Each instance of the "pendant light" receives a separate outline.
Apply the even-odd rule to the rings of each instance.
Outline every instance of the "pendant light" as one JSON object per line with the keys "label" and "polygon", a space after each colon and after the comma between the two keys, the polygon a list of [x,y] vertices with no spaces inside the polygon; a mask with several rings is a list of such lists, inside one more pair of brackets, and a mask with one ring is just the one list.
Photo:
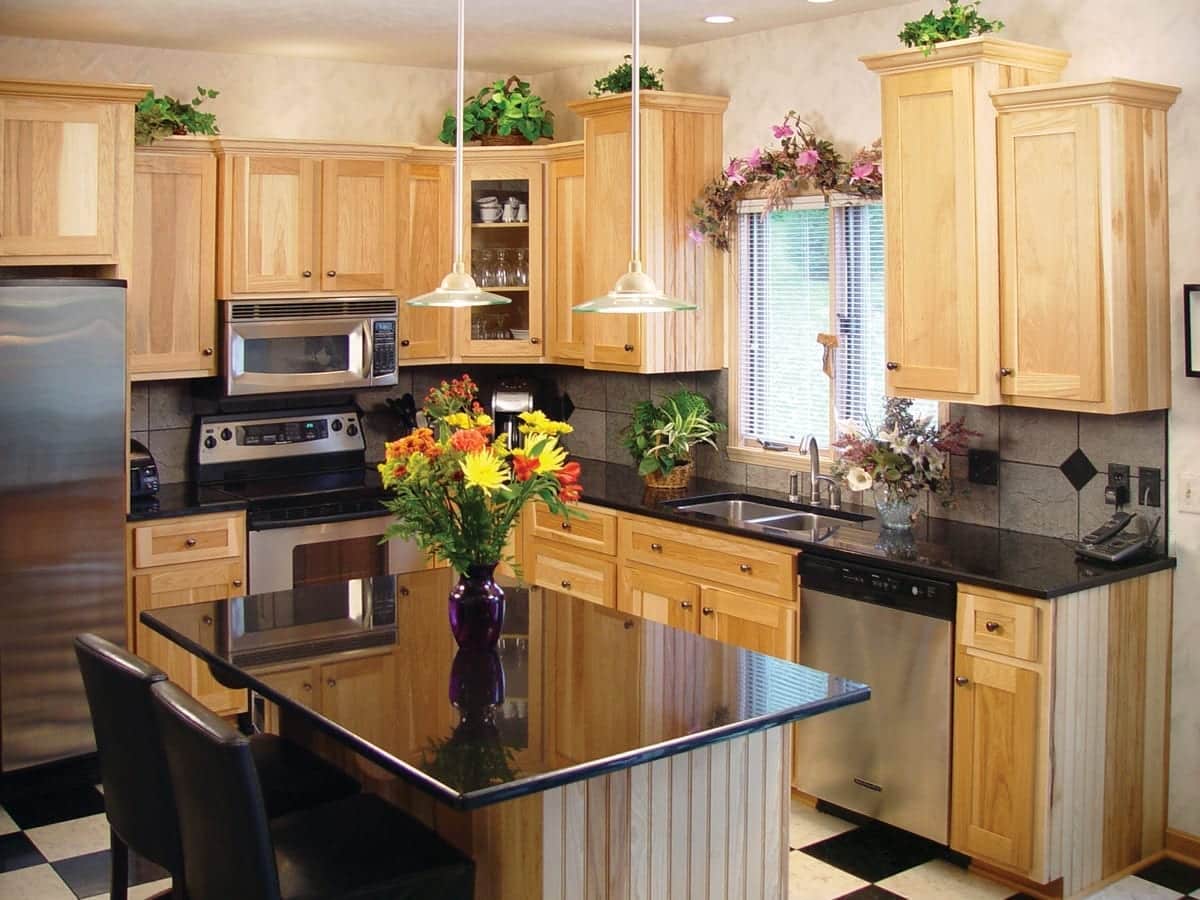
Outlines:
{"label": "pendant light", "polygon": [[465,267],[463,256],[463,147],[464,141],[463,124],[465,39],[465,0],[457,0],[456,123],[453,226],[453,267],[436,289],[408,300],[407,305],[418,307],[460,308],[508,304],[512,301],[504,296],[481,290]]}
{"label": "pendant light", "polygon": [[605,295],[574,306],[573,313],[591,313],[636,314],[695,310],[697,306],[684,300],[668,297],[643,270],[640,252],[640,0],[633,0],[633,47],[631,67],[631,255],[628,270],[618,278],[612,290]]}

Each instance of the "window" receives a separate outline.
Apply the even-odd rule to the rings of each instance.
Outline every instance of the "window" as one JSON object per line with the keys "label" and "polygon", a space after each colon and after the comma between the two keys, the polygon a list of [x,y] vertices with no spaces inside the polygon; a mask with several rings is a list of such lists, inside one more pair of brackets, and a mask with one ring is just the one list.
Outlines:
{"label": "window", "polygon": [[[765,444],[795,448],[811,433],[825,450],[837,436],[837,422],[877,423],[882,414],[885,391],[884,256],[883,209],[879,203],[825,206],[822,198],[800,198],[786,208],[768,212],[761,201],[746,202],[739,213],[739,269],[736,374],[736,417],[730,435],[734,447],[760,448]],[[824,370],[825,348],[818,338],[828,335],[838,338],[830,376]],[[920,411],[937,417],[937,403],[919,400]]]}

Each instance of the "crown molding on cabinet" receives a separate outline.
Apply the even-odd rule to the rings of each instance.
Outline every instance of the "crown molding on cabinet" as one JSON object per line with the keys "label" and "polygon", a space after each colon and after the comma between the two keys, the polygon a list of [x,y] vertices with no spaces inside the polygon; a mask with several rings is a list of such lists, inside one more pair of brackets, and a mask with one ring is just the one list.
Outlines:
{"label": "crown molding on cabinet", "polygon": [[[730,101],[729,97],[694,94],[678,92],[641,90],[640,95],[641,106],[643,110],[659,109],[680,112],[692,112],[710,114],[723,114]],[[596,116],[611,112],[627,111],[631,103],[631,93],[624,93],[569,102],[566,107],[581,116]]]}
{"label": "crown molding on cabinet", "polygon": [[137,103],[152,88],[149,84],[106,84],[96,83],[41,81],[14,79],[0,80],[0,94],[37,97],[49,97],[62,100],[96,100]]}
{"label": "crown molding on cabinet", "polygon": [[1182,90],[1178,87],[1115,77],[1095,81],[1062,83],[1002,89],[991,92],[992,102],[998,111],[1026,110],[1078,104],[1082,102],[1110,102],[1127,104],[1166,111],[1171,107]]}
{"label": "crown molding on cabinet", "polygon": [[936,45],[934,51],[927,56],[920,47],[863,56],[858,58],[871,72],[890,73],[942,67],[952,63],[966,63],[985,61],[1001,64],[1018,65],[1024,68],[1058,75],[1070,59],[1070,52],[986,36],[940,43]]}

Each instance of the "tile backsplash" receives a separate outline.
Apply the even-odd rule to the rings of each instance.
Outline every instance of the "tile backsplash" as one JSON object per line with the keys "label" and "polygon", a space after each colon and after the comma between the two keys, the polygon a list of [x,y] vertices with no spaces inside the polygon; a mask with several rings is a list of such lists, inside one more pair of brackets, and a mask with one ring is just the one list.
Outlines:
{"label": "tile backsplash", "polygon": [[[965,458],[954,458],[951,468],[960,489],[954,507],[944,508],[933,500],[928,514],[953,520],[1072,539],[1096,527],[1113,512],[1103,498],[1108,463],[1122,463],[1131,466],[1131,507],[1153,519],[1165,511],[1140,505],[1139,465],[1162,470],[1162,496],[1166,496],[1167,413],[1106,416],[1013,408],[951,405],[951,416],[964,418],[968,427],[980,433],[971,446],[999,452],[999,484],[992,486],[967,483]],[[397,387],[360,393],[352,398],[363,408],[369,461],[381,459],[384,441],[396,436],[396,423],[384,400],[412,392],[418,403],[430,386],[468,370],[481,387],[481,400],[488,401],[497,378],[524,374],[568,395],[575,407],[569,445],[576,455],[619,463],[631,462],[619,439],[636,401],[660,397],[682,388],[698,390],[710,399],[720,421],[728,421],[728,371],[649,376],[593,372],[571,367],[460,366],[401,369]],[[155,454],[163,484],[187,480],[193,416],[218,409],[218,382],[214,379],[139,383],[132,387],[131,432]],[[787,470],[733,462],[722,452],[703,447],[697,452],[697,473],[704,477],[754,489],[787,491]],[[1097,472],[1077,490],[1061,467],[1075,453],[1075,469]]]}

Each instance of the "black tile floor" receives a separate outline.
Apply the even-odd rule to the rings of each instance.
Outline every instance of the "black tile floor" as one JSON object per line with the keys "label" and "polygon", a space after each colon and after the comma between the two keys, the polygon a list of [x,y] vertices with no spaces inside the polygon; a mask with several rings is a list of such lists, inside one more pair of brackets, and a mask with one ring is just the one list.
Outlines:
{"label": "black tile floor", "polygon": [[[935,843],[879,823],[857,824],[793,800],[789,833],[789,900],[1025,900],[1023,895],[966,871],[961,858]],[[80,900],[107,897],[109,870],[109,836],[101,792],[92,782],[95,770],[79,772],[53,771],[46,777],[0,782],[0,900]],[[1161,860],[1091,896],[1100,900],[1179,900],[1200,897],[1200,869],[1171,860]],[[143,900],[168,888],[171,882],[160,868],[135,857],[130,865],[130,898]]]}

